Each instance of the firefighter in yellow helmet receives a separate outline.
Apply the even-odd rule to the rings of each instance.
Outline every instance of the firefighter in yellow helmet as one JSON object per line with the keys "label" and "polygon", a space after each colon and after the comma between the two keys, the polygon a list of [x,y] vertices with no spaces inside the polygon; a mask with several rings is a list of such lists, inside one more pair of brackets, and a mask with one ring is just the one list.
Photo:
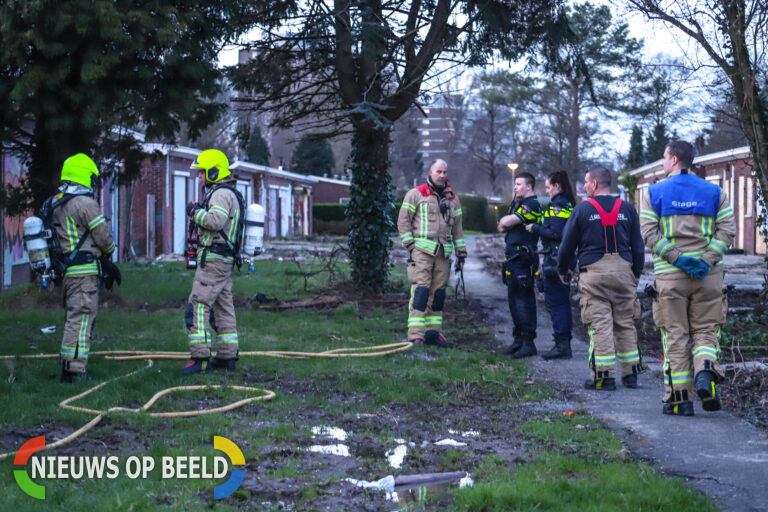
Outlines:
{"label": "firefighter in yellow helmet", "polygon": [[[205,197],[202,204],[192,203],[187,204],[187,213],[199,232],[200,243],[197,256],[198,263],[185,314],[191,359],[181,372],[185,374],[205,373],[215,369],[234,370],[238,354],[238,339],[232,291],[232,268],[239,260],[239,246],[242,235],[244,200],[235,187],[235,178],[231,174],[227,157],[223,152],[210,148],[200,153],[190,168],[199,170],[205,179]],[[211,343],[216,340],[216,357],[211,361]]]}
{"label": "firefighter in yellow helmet", "polygon": [[108,222],[94,196],[92,185],[92,176],[99,176],[99,171],[93,160],[82,152],[66,159],[62,167],[60,193],[49,198],[41,210],[46,218],[49,214],[62,250],[61,267],[64,273],[63,287],[66,317],[60,355],[62,371],[61,382],[72,382],[81,377],[89,378],[85,373],[89,354],[91,335],[98,309],[99,286],[101,270],[100,256],[109,256],[115,251],[115,245]]}

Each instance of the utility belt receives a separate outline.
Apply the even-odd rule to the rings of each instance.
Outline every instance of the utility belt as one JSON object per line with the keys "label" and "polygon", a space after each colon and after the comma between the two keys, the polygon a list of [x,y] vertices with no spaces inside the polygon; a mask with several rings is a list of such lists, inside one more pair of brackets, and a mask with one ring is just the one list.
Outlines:
{"label": "utility belt", "polygon": [[92,253],[87,251],[78,251],[75,255],[70,261],[71,253],[67,253],[63,256],[67,262],[67,266],[83,265],[93,263],[97,260],[96,256]]}
{"label": "utility belt", "polygon": [[533,288],[535,268],[538,267],[538,259],[534,247],[523,245],[508,246],[507,250],[513,250],[512,254],[509,253],[505,261],[502,265],[502,283],[513,291],[525,291]]}
{"label": "utility belt", "polygon": [[535,247],[524,245],[512,245],[507,247],[506,251],[507,257],[507,261],[514,261],[525,256],[530,256],[535,254]]}
{"label": "utility belt", "polygon": [[220,256],[229,257],[233,258],[233,260],[237,260],[236,256],[228,245],[224,243],[214,243],[209,246],[203,247],[201,256],[199,264],[201,268],[205,268],[206,258],[209,252]]}

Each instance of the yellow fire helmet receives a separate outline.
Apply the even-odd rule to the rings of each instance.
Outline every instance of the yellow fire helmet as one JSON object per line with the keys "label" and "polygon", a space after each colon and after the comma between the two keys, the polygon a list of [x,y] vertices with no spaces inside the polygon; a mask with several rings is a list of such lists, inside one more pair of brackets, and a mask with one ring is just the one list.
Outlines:
{"label": "yellow fire helmet", "polygon": [[66,159],[63,164],[61,174],[61,181],[66,181],[76,183],[84,186],[88,188],[92,188],[92,175],[99,176],[99,170],[94,162],[90,157],[83,153],[78,153]]}
{"label": "yellow fire helmet", "polygon": [[207,182],[212,183],[218,182],[227,177],[231,174],[229,170],[229,162],[226,156],[222,151],[215,149],[207,149],[200,153],[192,164],[190,168],[197,169],[205,171],[205,178]]}

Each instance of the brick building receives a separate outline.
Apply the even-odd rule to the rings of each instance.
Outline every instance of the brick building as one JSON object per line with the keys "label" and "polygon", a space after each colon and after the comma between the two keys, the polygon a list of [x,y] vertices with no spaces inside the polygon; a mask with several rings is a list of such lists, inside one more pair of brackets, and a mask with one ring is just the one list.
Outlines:
{"label": "brick building", "polygon": [[[693,171],[701,177],[723,188],[730,199],[736,219],[737,231],[732,248],[744,250],[746,254],[766,254],[766,245],[759,233],[757,218],[759,214],[757,198],[758,187],[752,176],[752,161],[749,147],[743,147],[699,156],[694,161]],[[665,177],[660,160],[630,171],[630,175],[639,178],[635,199],[637,205],[648,191],[648,186]]]}

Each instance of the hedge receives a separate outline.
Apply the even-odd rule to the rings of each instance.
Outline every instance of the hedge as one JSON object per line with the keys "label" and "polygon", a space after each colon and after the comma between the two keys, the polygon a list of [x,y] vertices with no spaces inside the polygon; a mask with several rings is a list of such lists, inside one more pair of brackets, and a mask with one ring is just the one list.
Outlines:
{"label": "hedge", "polygon": [[335,203],[317,203],[313,205],[313,219],[320,221],[337,222],[346,220],[346,205]]}

